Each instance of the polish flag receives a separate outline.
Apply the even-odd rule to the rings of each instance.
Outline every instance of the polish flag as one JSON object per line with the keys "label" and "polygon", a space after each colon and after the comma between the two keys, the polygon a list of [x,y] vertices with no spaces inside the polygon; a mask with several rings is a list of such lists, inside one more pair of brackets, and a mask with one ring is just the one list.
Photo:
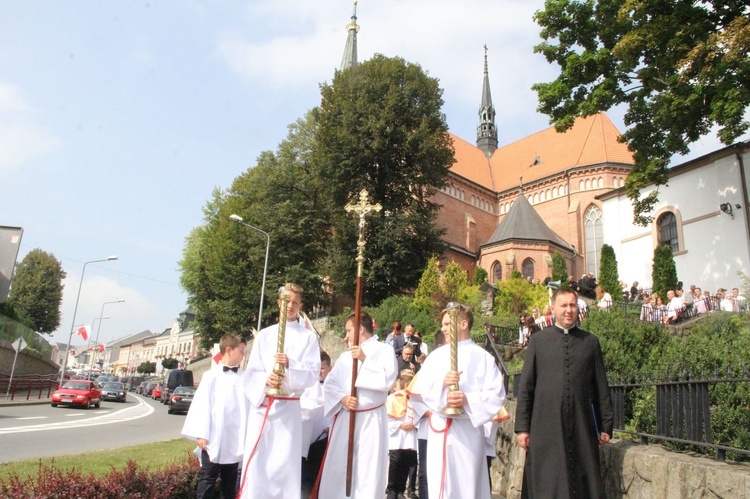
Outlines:
{"label": "polish flag", "polygon": [[80,335],[82,337],[83,341],[87,341],[89,337],[89,327],[88,325],[84,325],[82,326],[81,326],[77,329],[76,334]]}

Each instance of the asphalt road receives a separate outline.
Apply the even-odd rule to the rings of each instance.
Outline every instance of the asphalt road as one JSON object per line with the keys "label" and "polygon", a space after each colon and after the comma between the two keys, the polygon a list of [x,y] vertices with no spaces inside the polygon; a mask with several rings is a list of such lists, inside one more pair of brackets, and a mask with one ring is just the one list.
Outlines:
{"label": "asphalt road", "polygon": [[185,415],[168,415],[166,406],[149,398],[130,393],[125,403],[103,401],[100,408],[84,409],[65,407],[52,408],[50,404],[36,405],[0,406],[0,440],[3,450],[0,454],[0,463],[118,448],[145,443],[171,440],[181,437],[180,433]]}

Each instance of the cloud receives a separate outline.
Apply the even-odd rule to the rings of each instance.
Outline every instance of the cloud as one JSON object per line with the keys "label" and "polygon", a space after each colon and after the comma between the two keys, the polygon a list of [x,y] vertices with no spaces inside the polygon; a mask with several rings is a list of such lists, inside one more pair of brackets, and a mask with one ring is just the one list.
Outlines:
{"label": "cloud", "polygon": [[[55,341],[66,343],[71,329],[74,312],[76,325],[87,324],[92,326],[94,337],[99,329],[100,315],[112,317],[108,320],[102,320],[100,342],[110,341],[115,338],[139,332],[131,329],[131,323],[143,323],[154,324],[154,317],[161,317],[165,314],[153,305],[152,301],[135,288],[126,286],[114,279],[106,276],[92,273],[93,268],[89,268],[80,291],[77,310],[75,306],[80,284],[80,272],[69,271],[64,283],[61,324],[54,335]],[[125,298],[125,302],[104,305],[104,314],[101,310],[105,302],[110,302]],[[171,324],[157,324],[148,327],[169,327]],[[76,338],[71,342],[76,343]]]}
{"label": "cloud", "polygon": [[59,147],[62,142],[47,131],[35,121],[33,109],[29,106],[15,87],[0,80],[0,173],[7,173],[19,167],[31,159],[48,153]]}

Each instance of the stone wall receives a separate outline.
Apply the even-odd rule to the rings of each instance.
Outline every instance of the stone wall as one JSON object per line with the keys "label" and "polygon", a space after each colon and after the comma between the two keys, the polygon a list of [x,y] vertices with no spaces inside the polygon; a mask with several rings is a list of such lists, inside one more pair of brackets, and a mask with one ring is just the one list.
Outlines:
{"label": "stone wall", "polygon": [[[41,354],[27,349],[22,351],[18,354],[14,373],[14,377],[20,375],[41,375],[58,374],[60,370],[59,366],[49,359],[43,358]],[[0,341],[0,374],[10,375],[13,368],[14,358],[16,353],[11,344],[5,341]]]}
{"label": "stone wall", "polygon": [[[616,440],[600,448],[603,475],[607,498],[662,499],[675,499],[687,497],[737,499],[750,497],[750,466],[736,463],[720,463],[708,457],[671,452],[657,445],[643,445],[626,440]],[[513,429],[516,402],[508,400],[505,405],[512,417],[499,425],[497,439],[497,458],[492,462],[491,472],[493,492],[504,498],[515,499],[520,498],[525,452],[516,445]]]}

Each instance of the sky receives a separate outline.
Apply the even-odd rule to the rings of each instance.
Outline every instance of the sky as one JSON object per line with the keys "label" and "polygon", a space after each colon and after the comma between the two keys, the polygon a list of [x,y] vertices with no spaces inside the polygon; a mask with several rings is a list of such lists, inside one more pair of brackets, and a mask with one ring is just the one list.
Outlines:
{"label": "sky", "polygon": [[[354,1],[350,0],[164,0],[151,2],[0,0],[0,225],[22,227],[24,231],[17,262],[35,247],[55,255],[66,272],[61,324],[51,339],[66,344],[73,325],[94,323],[101,343],[146,330],[161,334],[187,306],[187,294],[180,288],[178,263],[189,231],[204,222],[202,209],[214,188],[229,189],[234,178],[253,166],[261,151],[272,150],[287,136],[287,127],[320,102],[319,84],[330,81],[341,62]],[[549,127],[548,117],[536,112],[536,95],[530,88],[533,83],[554,80],[557,69],[532,51],[541,31],[531,16],[545,4],[541,0],[362,0],[358,1],[358,60],[364,61],[379,53],[419,64],[443,88],[444,111],[451,132],[471,143],[475,142],[483,75],[484,45],[488,47],[489,76],[501,146]],[[688,159],[722,147],[713,134],[694,144]],[[607,113],[622,132],[623,109]],[[84,263],[115,255],[118,260],[88,264],[82,279]]]}

